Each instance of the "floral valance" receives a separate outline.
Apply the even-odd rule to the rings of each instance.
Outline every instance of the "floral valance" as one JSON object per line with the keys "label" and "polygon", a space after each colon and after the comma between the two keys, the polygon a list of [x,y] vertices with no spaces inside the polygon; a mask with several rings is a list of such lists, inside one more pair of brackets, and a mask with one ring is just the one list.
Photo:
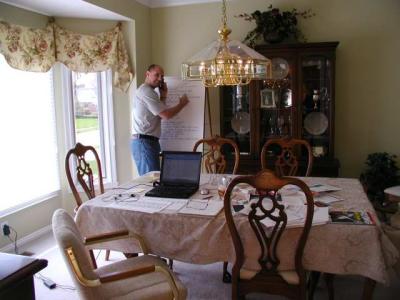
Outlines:
{"label": "floral valance", "polygon": [[4,56],[9,65],[16,69],[39,72],[47,72],[55,62],[54,33],[52,24],[50,24],[44,29],[34,29],[23,26],[9,24],[2,21],[0,23],[0,51]]}
{"label": "floral valance", "polygon": [[133,73],[129,63],[129,58],[126,50],[120,25],[111,30],[93,35],[84,35],[67,30],[54,23],[49,23],[45,29],[34,29],[23,26],[15,25],[4,22],[0,22],[0,51],[11,66],[17,69],[28,71],[47,72],[56,61],[60,62],[64,64],[73,71],[82,72],[92,72],[103,71],[111,68],[113,72],[114,85],[126,93],[133,78]]}

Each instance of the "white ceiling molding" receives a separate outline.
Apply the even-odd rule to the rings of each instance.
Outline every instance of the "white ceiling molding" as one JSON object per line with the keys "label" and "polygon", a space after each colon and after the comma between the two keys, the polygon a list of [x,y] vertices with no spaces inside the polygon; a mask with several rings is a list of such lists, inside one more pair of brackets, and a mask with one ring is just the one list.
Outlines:
{"label": "white ceiling molding", "polygon": [[126,17],[100,7],[82,0],[70,0],[64,1],[56,0],[0,0],[0,2],[38,13],[48,16],[59,17],[82,18],[94,19],[115,20],[125,21],[130,19]]}
{"label": "white ceiling molding", "polygon": [[135,0],[138,2],[142,4],[151,8],[167,7],[185,5],[197,4],[201,4],[213,2],[221,2],[221,0]]}
{"label": "white ceiling molding", "polygon": [[[126,17],[105,9],[83,0],[4,0],[0,0],[1,2],[24,9],[48,16],[58,17],[81,18],[95,19],[116,20],[131,20]],[[221,2],[221,0],[128,0],[138,2],[148,7],[153,8],[177,6],[185,5],[200,4],[215,2]]]}

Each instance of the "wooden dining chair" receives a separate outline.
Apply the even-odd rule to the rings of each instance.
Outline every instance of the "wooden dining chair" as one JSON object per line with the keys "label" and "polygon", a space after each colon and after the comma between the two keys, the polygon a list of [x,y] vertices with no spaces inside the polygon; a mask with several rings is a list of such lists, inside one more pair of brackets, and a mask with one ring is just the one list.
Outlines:
{"label": "wooden dining chair", "polygon": [[[281,138],[279,139],[271,139],[266,142],[262,148],[261,156],[262,168],[267,170],[267,157],[269,153],[273,152],[272,147],[276,146],[280,148],[275,161],[275,172],[280,176],[308,176],[312,173],[313,157],[311,147],[309,143],[305,140],[289,138]],[[309,287],[309,297],[312,299],[321,274],[320,272],[314,271],[310,273],[308,285]],[[334,300],[334,288],[333,283],[334,279],[334,275],[329,273],[322,273],[327,287],[329,300]],[[298,172],[298,154],[301,152],[302,148],[306,150],[307,154],[307,167],[302,174]]]}
{"label": "wooden dining chair", "polygon": [[239,166],[239,158],[240,156],[239,149],[236,143],[230,139],[224,138],[216,135],[211,138],[201,139],[196,142],[193,148],[193,151],[196,152],[199,146],[199,145],[203,144],[205,149],[203,156],[203,163],[207,173],[216,174],[222,174],[226,172],[227,165],[227,161],[221,149],[224,145],[229,145],[233,148],[235,157],[233,169],[231,174],[236,174],[238,170]]}
{"label": "wooden dining chair", "polygon": [[[202,143],[205,148],[205,151],[203,155],[203,163],[207,173],[214,174],[225,174],[227,166],[227,162],[224,155],[221,150],[222,146],[229,145],[234,149],[235,159],[232,174],[236,174],[238,170],[239,166],[239,160],[240,156],[239,149],[236,143],[232,140],[215,135],[213,137],[205,139],[201,139],[196,142],[193,148],[193,151],[196,152],[198,148]],[[223,267],[223,282],[227,283],[231,283],[231,275],[228,271],[228,262],[224,262]]]}
{"label": "wooden dining chair", "polygon": [[[303,181],[290,177],[277,177],[273,171],[265,169],[255,175],[247,176],[241,176],[234,178],[228,187],[224,197],[224,211],[227,223],[232,239],[236,256],[232,271],[232,299],[244,299],[246,294],[253,293],[265,293],[284,296],[294,299],[306,299],[306,271],[303,266],[303,253],[312,224],[314,209],[314,203],[311,191]],[[282,238],[287,229],[287,220],[286,209],[280,200],[278,190],[289,184],[294,185],[303,191],[306,197],[306,205],[304,222],[297,231],[294,252],[286,257],[284,253],[291,252],[279,247]],[[240,214],[233,215],[231,197],[234,186],[247,184],[255,188],[259,198],[251,203],[248,217]],[[254,252],[255,248],[249,249],[244,241],[249,239],[248,228],[252,231],[260,250],[260,255],[257,261],[259,267],[258,271],[246,269],[244,263],[246,257],[250,257],[249,252]],[[267,228],[262,222],[268,218],[273,225]],[[280,261],[285,261],[286,268],[281,268]],[[245,227],[247,234],[243,236],[240,229],[244,231]]]}
{"label": "wooden dining chair", "polygon": [[[313,161],[313,157],[311,147],[309,143],[305,140],[289,138],[281,138],[277,139],[270,139],[266,142],[262,148],[261,155],[261,163],[263,170],[268,168],[267,160],[267,156],[274,155],[276,153],[275,161],[275,171],[278,176],[294,176],[298,175],[305,176],[309,176],[312,171]],[[303,147],[307,152],[307,167],[304,174],[298,174],[299,160],[299,155]],[[273,153],[278,149],[271,149],[274,147],[279,147],[278,152]]]}
{"label": "wooden dining chair", "polygon": [[[98,174],[97,178],[99,191],[98,194],[104,194],[104,189],[101,165],[99,155],[93,146],[87,146],[77,143],[74,148],[70,149],[66,155],[65,164],[65,168],[68,182],[76,202],[75,212],[83,202],[74,180],[71,169],[71,165],[75,162],[76,166],[74,174],[77,182],[80,184],[88,199],[96,198],[95,179],[93,170],[97,170]],[[105,259],[109,261],[110,250],[106,250],[106,255]],[[90,255],[95,266],[96,265],[94,256],[92,251],[90,251]],[[89,163],[89,158],[95,159],[94,160]]]}

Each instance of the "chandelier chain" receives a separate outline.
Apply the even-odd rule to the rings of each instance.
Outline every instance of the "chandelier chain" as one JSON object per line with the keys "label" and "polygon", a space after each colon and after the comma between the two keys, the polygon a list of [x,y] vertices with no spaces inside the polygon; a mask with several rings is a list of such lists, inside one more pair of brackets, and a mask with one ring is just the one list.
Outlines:
{"label": "chandelier chain", "polygon": [[227,23],[226,8],[226,0],[222,0],[222,16],[221,20],[224,26],[225,28]]}

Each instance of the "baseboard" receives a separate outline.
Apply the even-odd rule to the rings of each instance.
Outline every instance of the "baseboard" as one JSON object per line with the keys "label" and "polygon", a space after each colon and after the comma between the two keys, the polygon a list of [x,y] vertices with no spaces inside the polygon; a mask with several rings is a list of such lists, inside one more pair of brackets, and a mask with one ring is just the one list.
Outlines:
{"label": "baseboard", "polygon": [[[52,226],[48,225],[22,238],[17,241],[18,248],[22,248],[28,243],[38,239],[52,231]],[[14,253],[14,244],[10,242],[11,243],[7,245],[2,248],[0,248],[0,252]]]}

